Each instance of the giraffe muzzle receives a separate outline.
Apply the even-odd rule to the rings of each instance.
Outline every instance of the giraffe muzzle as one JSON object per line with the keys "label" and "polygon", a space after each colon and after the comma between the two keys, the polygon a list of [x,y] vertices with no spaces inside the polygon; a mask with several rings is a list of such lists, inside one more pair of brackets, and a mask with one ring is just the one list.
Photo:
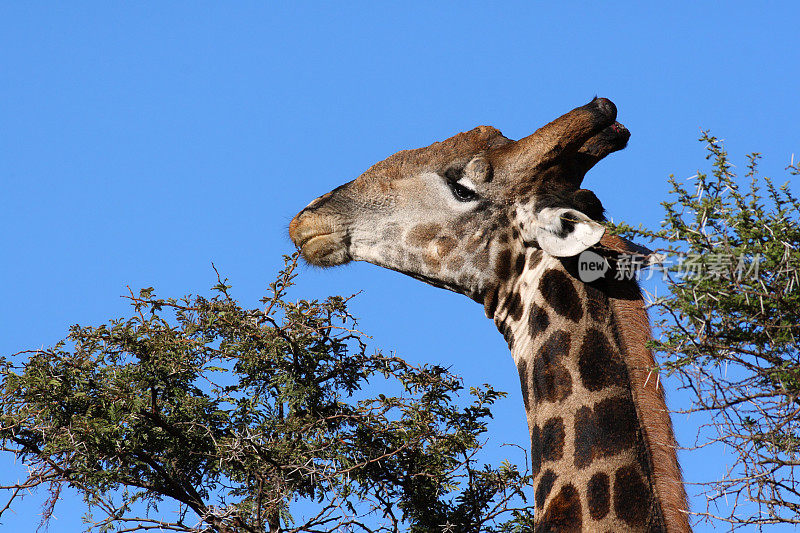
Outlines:
{"label": "giraffe muzzle", "polygon": [[292,241],[300,249],[304,259],[311,264],[324,267],[340,265],[349,262],[351,258],[347,249],[347,241],[346,234],[338,229],[329,217],[325,217],[309,211],[303,211],[293,218],[289,227],[289,234]]}

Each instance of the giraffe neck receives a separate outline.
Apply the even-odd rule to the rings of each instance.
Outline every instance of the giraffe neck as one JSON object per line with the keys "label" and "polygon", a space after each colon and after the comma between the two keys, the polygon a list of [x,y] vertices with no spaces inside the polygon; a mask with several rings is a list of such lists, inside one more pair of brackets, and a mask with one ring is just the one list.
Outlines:
{"label": "giraffe neck", "polygon": [[649,326],[636,282],[604,280],[585,285],[574,277],[571,262],[544,256],[537,250],[529,250],[522,274],[498,289],[497,295],[487,299],[487,314],[493,314],[497,326],[507,340],[519,373],[531,440],[531,455],[536,507],[536,531],[689,531],[685,497],[676,458],[671,426],[662,393],[657,388],[657,378],[646,380],[655,363],[645,344],[650,337]]}

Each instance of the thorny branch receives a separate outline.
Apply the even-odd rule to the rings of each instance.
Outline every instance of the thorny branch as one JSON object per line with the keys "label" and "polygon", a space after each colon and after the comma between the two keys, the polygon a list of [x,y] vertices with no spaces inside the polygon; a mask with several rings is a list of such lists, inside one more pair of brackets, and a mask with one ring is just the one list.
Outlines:
{"label": "thorny branch", "polygon": [[[735,270],[735,261],[723,268],[717,261],[715,275],[708,275],[708,269],[689,276],[677,266],[663,269],[668,295],[650,299],[660,337],[652,345],[662,356],[662,369],[675,374],[683,386],[692,392],[694,403],[682,413],[703,412],[710,416],[710,422],[702,427],[695,446],[722,445],[734,459],[718,480],[702,483],[702,490],[707,499],[707,508],[695,512],[702,517],[727,523],[733,528],[800,522],[800,488],[794,467],[800,464],[800,264],[800,204],[786,185],[780,187],[758,174],[758,153],[749,157],[746,178],[750,179],[749,189],[740,185],[721,141],[704,132],[701,139],[707,146],[712,166],[710,173],[698,172],[693,178],[693,190],[671,177],[673,201],[663,203],[666,215],[659,232],[622,225],[617,228],[632,239],[648,238],[664,245],[660,251],[670,257],[692,254],[705,269],[720,255],[741,258],[751,267],[758,257],[758,268],[743,276]],[[791,176],[798,175],[798,168],[791,164],[788,169]]]}
{"label": "thorny branch", "polygon": [[[459,531],[505,531],[530,515],[522,506],[529,477],[509,464],[477,467],[490,405],[503,394],[487,386],[472,389],[465,406],[455,400],[464,387],[460,379],[438,366],[413,366],[397,356],[369,353],[366,339],[347,310],[348,298],[292,302],[284,298],[295,277],[296,257],[290,258],[258,309],[242,309],[230,294],[230,284],[218,272],[214,298],[157,299],[151,287],[126,296],[133,309],[130,317],[96,327],[73,326],[68,338],[52,348],[20,352],[0,362],[0,450],[28,469],[26,479],[3,484],[7,499],[0,512],[0,522],[21,497],[41,487],[48,495],[42,514],[42,526],[54,515],[60,491],[68,486],[82,496],[87,507],[86,530],[217,532],[229,533],[355,531],[370,533],[437,530],[439,524],[456,524]],[[293,502],[306,501],[305,512],[294,512]]]}

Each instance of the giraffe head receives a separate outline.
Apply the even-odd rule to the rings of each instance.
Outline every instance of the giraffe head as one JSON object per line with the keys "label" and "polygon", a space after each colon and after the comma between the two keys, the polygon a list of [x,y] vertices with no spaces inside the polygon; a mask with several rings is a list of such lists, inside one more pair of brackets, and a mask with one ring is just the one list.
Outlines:
{"label": "giraffe head", "polygon": [[592,192],[579,187],[585,174],[597,161],[626,145],[630,133],[616,121],[616,106],[607,99],[596,98],[588,104],[575,109],[518,141],[509,140],[493,127],[481,126],[424,148],[401,151],[372,166],[359,177],[314,200],[291,221],[289,234],[308,262],[322,266],[333,266],[360,259],[407,274],[434,285],[463,293],[481,302],[488,290],[523,268],[527,249],[536,248],[555,257],[573,256],[598,242],[604,233],[602,204]]}
{"label": "giraffe head", "polygon": [[[290,236],[311,264],[331,266],[361,259],[467,295],[481,302],[508,341],[520,376],[530,433],[537,513],[535,531],[655,531],[689,531],[685,500],[674,450],[674,440],[663,396],[654,386],[646,387],[654,362],[646,343],[650,338],[646,312],[635,281],[606,279],[583,283],[571,273],[577,262],[556,259],[573,256],[598,243],[604,234],[602,205],[593,193],[580,187],[585,173],[600,159],[626,145],[630,133],[616,121],[616,108],[609,100],[598,98],[566,114],[519,141],[511,141],[494,128],[482,126],[424,148],[399,152],[371,167],[358,178],[314,200],[290,222]],[[618,238],[605,237],[602,251],[628,252],[633,245]]]}

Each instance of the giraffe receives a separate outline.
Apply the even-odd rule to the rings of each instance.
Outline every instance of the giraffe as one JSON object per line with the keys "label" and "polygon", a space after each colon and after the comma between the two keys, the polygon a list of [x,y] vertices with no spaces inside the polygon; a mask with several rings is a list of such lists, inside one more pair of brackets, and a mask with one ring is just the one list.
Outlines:
{"label": "giraffe", "polygon": [[655,364],[648,346],[650,327],[638,283],[608,274],[590,282],[581,282],[577,270],[578,255],[588,248],[611,261],[619,254],[639,251],[631,242],[605,234],[603,208],[595,194],[581,186],[585,173],[604,157],[626,146],[630,133],[616,120],[617,108],[610,100],[598,97],[515,142],[486,125],[419,149],[401,151],[376,164],[357,178],[312,201],[290,222],[289,235],[309,263],[329,267],[359,259],[406,274],[432,285],[459,292],[482,304],[507,341],[518,371],[530,435],[535,508],[535,531],[649,531],[688,532],[687,501],[676,456],[673,432],[663,394],[651,372]]}

